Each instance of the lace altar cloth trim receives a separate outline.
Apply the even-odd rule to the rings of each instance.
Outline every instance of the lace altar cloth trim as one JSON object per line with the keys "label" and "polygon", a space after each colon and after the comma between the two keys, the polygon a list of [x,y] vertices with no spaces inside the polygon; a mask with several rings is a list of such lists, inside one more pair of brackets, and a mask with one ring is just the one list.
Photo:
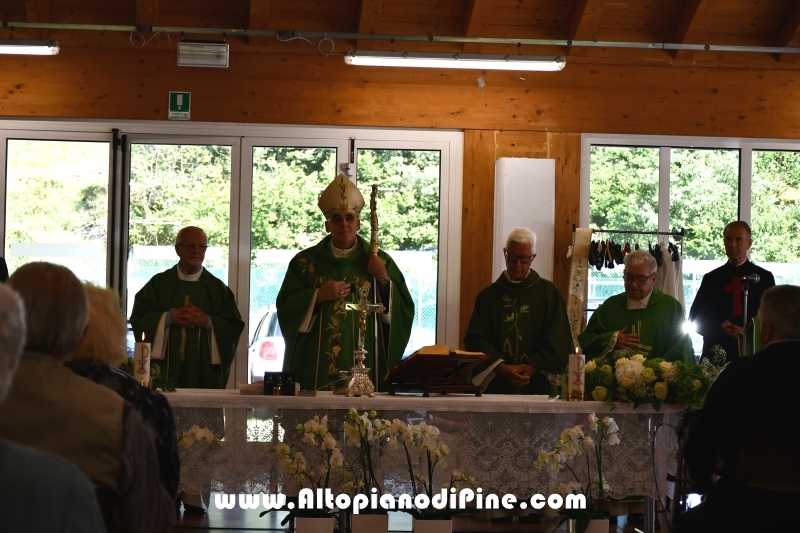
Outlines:
{"label": "lace altar cloth trim", "polygon": [[[447,483],[454,468],[475,478],[485,494],[514,494],[519,498],[529,498],[533,493],[549,494],[562,482],[574,481],[566,469],[557,474],[546,468],[534,469],[533,464],[541,450],[550,449],[564,429],[580,423],[587,427],[586,413],[594,412],[599,416],[610,414],[619,425],[621,445],[604,448],[604,474],[616,498],[638,495],[664,498],[672,489],[665,480],[667,473],[674,472],[677,441],[673,428],[679,424],[680,407],[664,405],[658,413],[649,406],[632,407],[619,404],[612,413],[606,404],[598,402],[564,402],[505,396],[425,398],[419,397],[381,396],[374,398],[348,398],[322,393],[314,397],[241,396],[227,391],[184,391],[166,394],[172,406],[179,435],[186,433],[192,425],[207,428],[223,440],[218,448],[200,441],[180,450],[181,468],[180,491],[220,491],[230,493],[273,493],[296,494],[300,487],[278,465],[271,447],[284,440],[295,450],[302,450],[311,469],[320,463],[315,451],[295,438],[295,427],[316,415],[327,416],[339,439],[344,439],[342,428],[343,414],[352,406],[360,411],[375,409],[379,417],[417,423],[424,421],[441,429],[439,440],[450,448],[445,467],[436,469],[435,484]],[[375,462],[386,492],[397,495],[411,492],[404,450],[383,442]],[[423,455],[412,456],[416,473],[424,473]],[[577,463],[580,480],[585,483],[586,474],[585,455]],[[355,448],[347,447],[344,451],[349,463],[356,465]],[[335,493],[339,482],[338,476],[332,485]]]}

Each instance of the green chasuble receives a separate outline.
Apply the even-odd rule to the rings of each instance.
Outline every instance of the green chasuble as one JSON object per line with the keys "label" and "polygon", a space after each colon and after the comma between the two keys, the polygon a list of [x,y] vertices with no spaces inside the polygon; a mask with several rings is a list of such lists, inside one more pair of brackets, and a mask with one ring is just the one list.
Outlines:
{"label": "green chasuble", "polygon": [[171,309],[185,306],[186,298],[210,317],[220,356],[221,364],[212,364],[210,347],[211,331],[205,328],[185,328],[173,323],[167,329],[166,352],[163,360],[151,359],[151,365],[155,364],[172,379],[177,388],[225,388],[237,345],[244,326],[232,292],[223,282],[204,269],[197,281],[185,281],[178,278],[177,265],[167,271],[157,274],[136,294],[130,320],[137,340],[144,334],[146,341],[151,342],[156,338],[156,329],[163,314]]}
{"label": "green chasuble", "polygon": [[[276,301],[279,322],[285,341],[284,371],[292,371],[304,390],[332,389],[347,386],[345,381],[337,383],[339,371],[352,369],[354,362],[354,350],[358,342],[358,314],[345,309],[345,301],[357,301],[359,289],[366,283],[374,284],[374,279],[366,272],[370,243],[359,236],[356,250],[346,257],[335,259],[329,245],[330,235],[316,245],[297,254],[291,261]],[[385,263],[391,282],[391,324],[386,324],[378,317],[378,375],[382,377],[401,359],[409,339],[414,315],[414,304],[402,274],[390,256],[382,251],[377,253]],[[311,328],[308,332],[299,332],[316,290],[328,281],[346,281],[356,285],[356,289],[349,298],[323,302],[314,311]],[[373,382],[375,373],[375,322],[374,313],[367,316],[365,348],[368,352],[364,363]],[[374,286],[368,295],[371,302],[375,299]],[[386,389],[385,383],[375,383],[376,389]]]}
{"label": "green chasuble", "polygon": [[685,321],[683,308],[677,300],[665,294],[657,288],[653,288],[647,307],[643,309],[627,310],[627,293],[617,294],[607,299],[592,315],[585,330],[579,335],[578,340],[587,358],[597,357],[611,350],[613,346],[609,347],[613,334],[627,326],[626,334],[636,333],[640,334],[640,345],[635,351],[649,357],[663,358],[668,361],[681,361],[691,364],[695,362],[690,337],[682,330]]}
{"label": "green chasuble", "polygon": [[481,291],[478,295],[464,340],[465,350],[482,352],[491,356],[488,362],[472,371],[474,376],[499,359],[508,364],[528,364],[540,371],[533,375],[528,385],[520,388],[513,386],[510,381],[497,376],[490,382],[485,392],[500,394],[550,394],[551,386],[544,372],[563,373],[568,363],[568,357],[574,350],[564,299],[553,282],[542,279],[533,269],[521,283],[514,283],[508,280],[504,273],[493,283]]}

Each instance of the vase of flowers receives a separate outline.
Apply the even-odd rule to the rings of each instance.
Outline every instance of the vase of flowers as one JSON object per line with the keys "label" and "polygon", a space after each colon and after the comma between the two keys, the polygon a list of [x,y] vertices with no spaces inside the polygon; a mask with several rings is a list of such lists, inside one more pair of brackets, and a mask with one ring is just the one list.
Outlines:
{"label": "vase of flowers", "polygon": [[297,533],[332,533],[334,530],[334,520],[333,516],[325,517],[311,517],[295,516],[295,529]]}
{"label": "vase of flowers", "polygon": [[[585,369],[586,399],[605,402],[611,406],[616,402],[633,404],[634,408],[644,404],[650,404],[658,411],[663,403],[678,404],[690,407],[701,408],[707,391],[725,365],[725,351],[716,346],[715,353],[711,360],[705,359],[698,364],[688,364],[681,361],[671,362],[658,358],[648,358],[643,354],[627,350],[619,350],[601,355],[586,362]],[[566,372],[558,378],[562,396],[566,398]]]}
{"label": "vase of flowers", "polygon": [[[453,509],[448,506],[446,493],[449,489],[454,488],[458,491],[461,486],[476,487],[474,479],[454,470],[448,483],[443,484],[441,493],[435,494],[433,478],[437,468],[443,468],[446,464],[445,458],[449,452],[449,448],[443,443],[438,442],[439,429],[423,422],[417,425],[409,424],[394,418],[388,432],[397,447],[402,446],[406,457],[414,506],[403,510],[413,516],[414,532],[452,531],[452,516],[477,513],[476,509]],[[423,473],[414,473],[414,463],[411,452],[424,452]]]}
{"label": "vase of flowers", "polygon": [[[309,489],[313,496],[317,488],[324,492],[329,488],[332,473],[344,467],[344,459],[340,444],[329,431],[327,417],[317,416],[303,424],[298,424],[296,431],[298,437],[302,437],[302,443],[311,447],[315,455],[321,457],[319,467],[309,467],[308,461],[302,451],[292,451],[289,445],[284,442],[275,445],[270,451],[276,453],[280,466],[288,472],[291,479],[298,482],[304,490]],[[281,521],[282,526],[294,518],[297,531],[315,532],[323,530],[314,528],[323,528],[326,533],[332,532],[335,515],[333,509],[325,507],[321,508],[302,508],[292,502],[283,506],[278,510],[289,510],[287,516]],[[263,516],[271,511],[264,511],[259,516]],[[304,519],[325,519],[323,520],[306,520]]]}
{"label": "vase of flowers", "polygon": [[[374,410],[360,414],[352,407],[344,417],[344,430],[348,447],[356,447],[357,459],[346,475],[346,481],[343,485],[343,489],[349,493],[358,493],[370,496],[375,494],[379,500],[383,492],[382,487],[376,475],[376,460],[380,453],[379,443],[387,437],[392,425],[391,421],[377,418],[377,414]],[[388,531],[388,511],[380,507],[376,509],[364,509],[358,514],[353,514],[350,521],[352,533],[379,533]]]}
{"label": "vase of flowers", "polygon": [[[562,522],[573,519],[576,533],[587,533],[591,524],[593,528],[603,528],[602,521],[608,531],[608,522],[605,518],[605,498],[610,489],[603,475],[603,446],[614,446],[620,443],[619,429],[613,418],[607,417],[600,419],[592,412],[588,416],[589,428],[585,434],[582,425],[577,425],[562,432],[560,438],[550,450],[540,452],[537,461],[533,464],[537,468],[547,466],[557,472],[565,468],[572,474],[574,481],[559,486],[557,491],[563,494],[582,494],[585,505],[585,509],[565,509],[559,512],[563,517]],[[583,465],[578,465],[580,456],[585,458],[585,472],[591,472],[592,458],[596,467],[597,477],[593,478],[590,473],[584,484],[578,475],[578,471],[584,471]],[[602,523],[590,524],[597,519]],[[592,431],[594,435],[589,435],[588,431]]]}

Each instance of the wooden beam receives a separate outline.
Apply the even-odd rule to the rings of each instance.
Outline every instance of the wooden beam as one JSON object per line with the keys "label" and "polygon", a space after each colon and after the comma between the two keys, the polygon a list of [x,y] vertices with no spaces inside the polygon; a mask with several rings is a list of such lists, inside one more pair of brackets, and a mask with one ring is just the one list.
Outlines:
{"label": "wooden beam", "polygon": [[[271,4],[271,0],[250,0],[249,11],[248,29],[265,30],[269,29]],[[264,37],[248,37],[248,44],[252,46],[267,45],[268,38]]]}
{"label": "wooden beam", "polygon": [[[33,22],[46,23],[51,21],[50,12],[50,0],[25,0],[25,6],[27,18],[27,21],[33,23]],[[36,39],[45,39],[49,38],[50,32],[47,30],[28,30],[29,37]]]}
{"label": "wooden beam", "polygon": [[463,349],[463,340],[478,293],[492,282],[492,259],[494,207],[494,183],[496,155],[495,130],[467,130],[464,134],[464,153],[462,215],[462,235],[459,344]]}
{"label": "wooden beam", "polygon": [[[796,47],[800,46],[800,3],[795,2],[793,9],[783,26],[782,30],[779,34],[779,42],[781,46],[790,47]],[[798,58],[798,54],[780,54],[778,59],[780,63],[796,63]]]}
{"label": "wooden beam", "polygon": [[[358,33],[364,34],[377,33],[375,29],[375,25],[380,19],[380,15],[382,11],[383,4],[383,0],[362,0],[359,13]],[[356,40],[356,48],[360,50],[375,50],[375,40]]]}
{"label": "wooden beam", "polygon": [[559,288],[566,301],[569,293],[570,260],[566,258],[566,252],[572,241],[572,224],[579,225],[580,183],[580,169],[581,135],[565,133],[549,133],[550,158],[555,159],[555,198],[557,199],[555,208],[554,245],[553,281]]}
{"label": "wooden beam", "polygon": [[[601,16],[607,0],[579,0],[577,3],[572,15],[567,39],[572,40],[583,40],[590,41],[595,39],[597,21]],[[589,48],[585,47],[570,48],[569,55],[575,57],[582,56],[586,56]]]}
{"label": "wooden beam", "polygon": [[[676,42],[682,44],[703,44],[702,42],[705,37],[709,25],[712,21],[713,10],[719,0],[689,0],[686,5],[680,22],[676,30]],[[694,55],[694,51],[686,50],[679,50],[674,53],[674,59],[685,60],[691,60]]]}
{"label": "wooden beam", "polygon": [[137,0],[137,7],[138,25],[143,26],[159,26],[159,0]]}
{"label": "wooden beam", "polygon": [[[469,0],[464,19],[464,35],[467,37],[488,37],[488,26],[487,22],[490,18],[492,6],[491,0]],[[465,53],[480,53],[482,46],[480,43],[463,43],[462,50]]]}

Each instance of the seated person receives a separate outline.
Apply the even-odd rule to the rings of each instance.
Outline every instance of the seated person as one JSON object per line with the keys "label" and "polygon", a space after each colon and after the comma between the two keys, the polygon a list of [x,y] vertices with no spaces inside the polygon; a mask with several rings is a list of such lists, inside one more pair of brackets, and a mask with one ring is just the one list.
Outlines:
{"label": "seated person", "polygon": [[86,332],[77,349],[65,365],[77,374],[109,388],[134,406],[154,436],[159,465],[161,483],[172,498],[176,498],[180,471],[176,431],[170,404],[164,396],[138,384],[133,377],[117,367],[128,358],[126,347],[126,324],[120,312],[119,298],[113,291],[90,284],[84,284],[89,303],[89,320]]}
{"label": "seated person", "polygon": [[608,298],[592,315],[585,330],[578,336],[578,341],[588,359],[616,350],[626,349],[651,357],[662,358],[668,361],[681,361],[691,364],[695,362],[690,338],[684,330],[684,311],[680,303],[673,297],[666,295],[655,286],[657,279],[655,258],[646,250],[637,250],[625,255],[624,285],[625,292]]}
{"label": "seated person", "polygon": [[[0,439],[0,479],[5,480],[0,485],[0,530],[9,533],[101,533],[105,531],[102,518],[91,483],[85,475],[73,465],[59,457],[39,450]],[[15,292],[0,284],[0,405],[5,398],[15,374],[26,336],[23,304]],[[46,505],[46,512],[42,512],[40,505]]]}
{"label": "seated person", "polygon": [[58,455],[74,464],[93,482],[107,530],[111,532],[169,531],[174,515],[173,502],[159,482],[158,463],[152,437],[137,411],[113,391],[74,374],[63,365],[78,345],[87,326],[89,306],[83,284],[64,266],[35,261],[18,268],[7,281],[8,286],[18,292],[25,303],[27,330],[25,349],[7,399],[0,407],[0,437]]}
{"label": "seated person", "polygon": [[[800,438],[800,426],[792,421],[790,412],[796,401],[796,392],[791,382],[800,372],[800,287],[784,285],[771,288],[764,292],[758,312],[762,350],[755,355],[736,359],[727,365],[708,391],[703,407],[686,443],[684,456],[690,477],[700,488],[708,490],[705,502],[681,515],[678,531],[687,533],[702,532],[726,532],[735,530],[734,518],[741,503],[758,510],[758,531],[779,531],[799,498],[795,493],[789,499],[779,494],[735,487],[736,465],[740,451],[749,439],[766,437],[777,438]],[[720,458],[723,465],[719,478],[713,472]]]}
{"label": "seated person", "polygon": [[506,269],[496,281],[481,291],[478,295],[464,340],[465,350],[482,352],[490,356],[490,360],[472,373],[487,393],[506,394],[550,394],[551,386],[546,372],[555,374],[563,372],[568,363],[568,355],[574,351],[565,303],[555,284],[542,278],[530,267],[536,255],[536,235],[528,228],[516,228],[510,232],[504,249]]}

